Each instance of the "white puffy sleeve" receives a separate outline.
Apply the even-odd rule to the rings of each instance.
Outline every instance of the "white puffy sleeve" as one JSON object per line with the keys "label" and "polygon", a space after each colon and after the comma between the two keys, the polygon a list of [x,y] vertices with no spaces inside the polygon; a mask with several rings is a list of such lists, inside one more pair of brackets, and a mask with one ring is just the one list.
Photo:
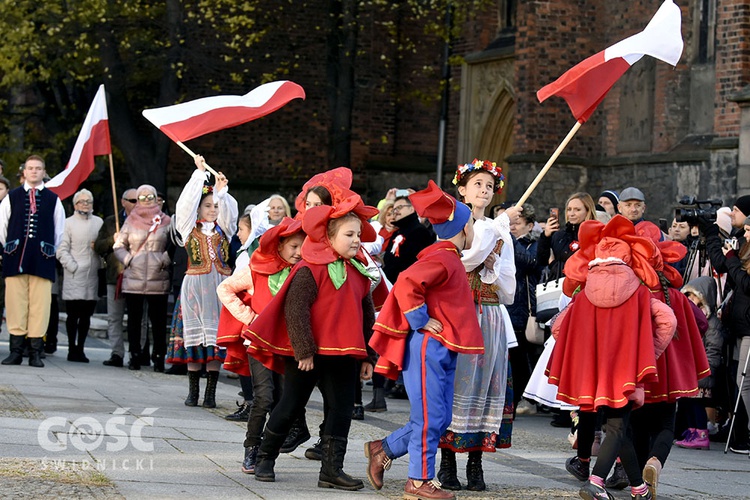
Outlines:
{"label": "white puffy sleeve", "polygon": [[180,194],[175,207],[175,227],[180,235],[183,242],[187,241],[188,237],[196,225],[197,219],[197,212],[200,202],[203,186],[208,177],[208,173],[197,169],[192,173],[190,178]]}
{"label": "white puffy sleeve", "polygon": [[495,227],[490,219],[475,220],[473,227],[474,231],[474,236],[471,247],[463,251],[461,260],[467,272],[471,271],[482,265],[493,250],[500,236],[500,232]]}
{"label": "white puffy sleeve", "polygon": [[237,230],[238,212],[238,203],[228,192],[228,187],[224,187],[220,192],[214,194],[214,200],[218,205],[218,217],[217,222],[220,228],[225,231],[228,239],[231,239]]}

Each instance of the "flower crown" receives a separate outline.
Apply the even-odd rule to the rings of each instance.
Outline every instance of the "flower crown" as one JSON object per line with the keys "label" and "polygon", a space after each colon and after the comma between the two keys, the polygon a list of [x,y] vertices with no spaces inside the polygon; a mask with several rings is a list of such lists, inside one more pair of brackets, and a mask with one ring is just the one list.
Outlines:
{"label": "flower crown", "polygon": [[452,182],[454,185],[458,185],[461,180],[469,173],[478,170],[484,170],[491,174],[495,179],[494,192],[499,192],[504,186],[504,181],[505,177],[502,173],[502,168],[497,166],[496,162],[485,160],[474,159],[473,162],[458,166]]}
{"label": "flower crown", "polygon": [[207,195],[213,193],[213,186],[209,185],[204,185],[202,188],[202,195]]}

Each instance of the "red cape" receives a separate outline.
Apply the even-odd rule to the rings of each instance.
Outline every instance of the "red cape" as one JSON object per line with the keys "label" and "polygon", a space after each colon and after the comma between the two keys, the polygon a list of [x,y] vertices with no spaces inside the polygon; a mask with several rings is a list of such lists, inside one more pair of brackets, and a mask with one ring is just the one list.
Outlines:
{"label": "red cape", "polygon": [[602,406],[617,408],[624,407],[628,402],[628,396],[633,393],[638,383],[654,380],[657,374],[653,342],[653,332],[650,303],[651,294],[647,287],[640,285],[634,294],[619,307],[609,308],[598,308],[591,303],[584,292],[578,293],[569,306],[569,311],[563,318],[559,336],[546,370],[550,383],[558,386],[558,400],[581,407],[581,411],[593,411]]}
{"label": "red cape", "polygon": [[371,281],[355,269],[350,263],[346,262],[347,278],[341,288],[336,290],[328,274],[327,264],[311,264],[303,260],[293,267],[290,274],[277,294],[250,325],[243,332],[243,336],[252,342],[247,352],[269,368],[279,373],[283,373],[284,367],[283,356],[294,356],[294,351],[289,339],[285,315],[285,302],[289,287],[298,271],[305,266],[310,270],[318,287],[318,294],[310,312],[312,333],[319,355],[347,355],[362,359],[368,356],[363,333],[363,322],[362,301],[368,295]]}
{"label": "red cape", "polygon": [[[698,380],[710,375],[710,370],[701,336],[688,298],[676,289],[670,287],[669,292],[671,307],[677,319],[677,332],[663,354],[657,361],[658,380],[645,384],[644,389],[646,403],[673,402],[682,397],[691,397],[698,394]],[[664,303],[664,293],[660,290],[653,292],[653,296]]]}

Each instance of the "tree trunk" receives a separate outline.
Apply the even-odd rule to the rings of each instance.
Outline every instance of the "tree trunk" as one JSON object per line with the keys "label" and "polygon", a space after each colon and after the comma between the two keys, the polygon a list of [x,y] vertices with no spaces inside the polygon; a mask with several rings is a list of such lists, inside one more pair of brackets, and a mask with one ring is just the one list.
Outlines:
{"label": "tree trunk", "polygon": [[332,0],[330,9],[331,15],[331,24],[328,37],[327,60],[328,99],[331,116],[329,132],[329,167],[350,166],[351,161],[352,117],[354,97],[354,67],[356,55],[357,35],[358,27],[356,19],[358,12],[358,2],[354,0]]}
{"label": "tree trunk", "polygon": [[[122,152],[130,178],[130,187],[136,187],[142,184],[151,184],[159,191],[166,192],[166,171],[169,149],[171,142],[163,133],[156,129],[144,131],[141,109],[131,109],[127,94],[128,75],[118,52],[117,43],[110,26],[104,25],[100,28],[102,65],[108,70],[105,85],[109,95],[108,108],[111,135],[114,143]],[[172,43],[167,54],[167,60],[161,82],[157,102],[159,106],[173,104],[177,99],[180,83],[173,68],[180,56],[181,21],[182,11],[179,0],[167,0],[166,5],[168,36]]]}

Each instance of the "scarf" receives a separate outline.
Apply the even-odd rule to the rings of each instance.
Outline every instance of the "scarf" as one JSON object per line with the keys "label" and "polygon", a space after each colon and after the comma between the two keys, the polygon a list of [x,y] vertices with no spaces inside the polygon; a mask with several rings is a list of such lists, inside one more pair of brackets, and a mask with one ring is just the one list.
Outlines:
{"label": "scarf", "polygon": [[157,203],[151,206],[136,205],[126,219],[126,223],[130,226],[143,231],[152,232],[166,224],[168,224],[170,219],[161,210]]}

